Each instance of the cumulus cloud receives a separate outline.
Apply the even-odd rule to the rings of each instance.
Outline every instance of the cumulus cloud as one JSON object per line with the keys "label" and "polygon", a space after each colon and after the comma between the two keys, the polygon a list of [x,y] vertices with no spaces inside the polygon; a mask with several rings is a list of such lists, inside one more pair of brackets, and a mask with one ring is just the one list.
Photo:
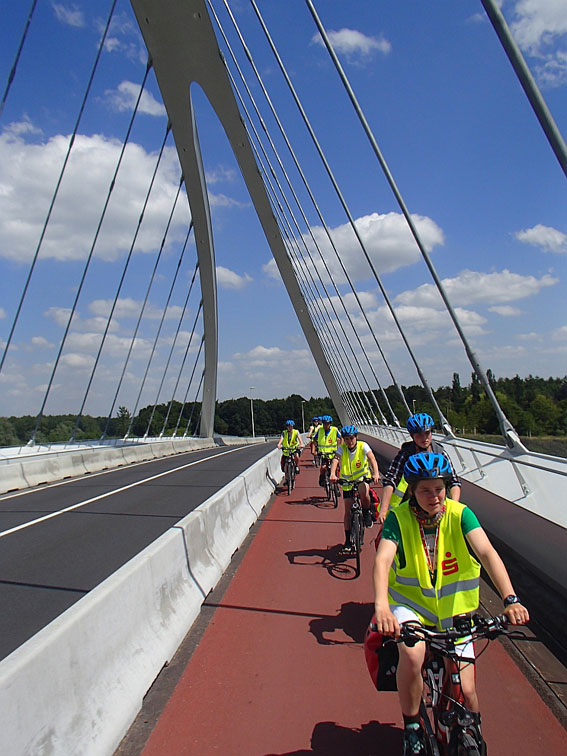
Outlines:
{"label": "cumulus cloud", "polygon": [[[555,285],[560,280],[547,274],[539,278],[517,274],[505,269],[500,272],[484,273],[467,270],[462,271],[457,277],[444,279],[442,282],[452,305],[468,305],[476,303],[488,303],[492,305],[509,302],[536,295],[544,288]],[[406,291],[397,296],[395,301],[400,304],[408,304],[428,306],[440,306],[441,299],[436,287],[432,284],[425,284],[412,291]]]}
{"label": "cumulus cloud", "polygon": [[499,306],[494,306],[489,308],[490,311],[500,315],[504,317],[514,317],[523,314],[523,311],[519,308],[508,305],[501,305]]}
{"label": "cumulus cloud", "polygon": [[[137,318],[141,311],[143,305],[143,301],[126,297],[124,298],[119,298],[116,304],[113,315],[113,319],[124,318]],[[107,318],[112,306],[112,300],[99,299],[91,301],[88,308],[92,313],[103,318]],[[163,309],[158,306],[148,302],[144,309],[144,317],[152,320],[161,319],[163,315]],[[182,306],[172,305],[168,305],[164,320],[179,320],[183,311]]]}
{"label": "cumulus cloud", "polygon": [[253,281],[253,279],[247,274],[240,275],[223,266],[217,266],[216,269],[217,281],[219,285],[224,288],[238,290],[243,288]]}
{"label": "cumulus cloud", "polygon": [[[130,81],[125,80],[120,83],[116,89],[112,90],[106,90],[104,94],[104,100],[111,108],[119,112],[129,111],[133,110],[140,91],[140,85]],[[138,112],[153,116],[166,116],[166,110],[162,103],[158,102],[151,93],[146,88],[142,94],[138,108]]]}
{"label": "cumulus cloud", "polygon": [[[56,135],[44,143],[29,143],[22,137],[5,130],[0,136],[0,163],[3,169],[0,190],[3,200],[0,206],[0,255],[21,264],[29,263],[35,251],[68,147],[69,136]],[[59,261],[85,259],[90,250],[121,150],[119,141],[99,135],[88,136],[77,135],[41,249],[41,259],[52,258]],[[127,146],[93,256],[110,261],[121,258],[129,250],[156,161],[156,155],[131,142]],[[167,148],[158,173],[136,244],[136,252],[152,252],[159,249],[178,187],[180,171],[175,148]],[[184,239],[189,219],[188,207],[181,198],[171,224],[166,246]]]}
{"label": "cumulus cloud", "polygon": [[[403,215],[398,213],[391,212],[386,214],[373,213],[359,218],[355,220],[356,229],[377,272],[380,276],[416,262],[422,257]],[[352,281],[364,281],[374,277],[372,272],[351,225],[347,223],[329,230],[333,244],[330,243],[327,233],[321,226],[313,226],[312,231],[318,248],[325,259],[333,280],[337,283],[344,283],[346,279],[342,267],[346,268]],[[418,215],[412,215],[412,219],[425,248],[430,252],[435,246],[444,244],[444,236],[442,231],[432,219]],[[328,276],[310,236],[305,235],[305,243],[310,247],[317,271],[316,276],[328,281]],[[263,268],[269,273],[274,273],[274,268],[268,265]],[[337,258],[339,253],[342,265]]]}
{"label": "cumulus cloud", "polygon": [[541,84],[549,86],[560,86],[567,83],[567,14],[564,0],[517,0],[514,5],[510,26],[512,33],[518,44],[524,51],[538,59],[536,66],[536,73]]}
{"label": "cumulus cloud", "polygon": [[[337,53],[342,53],[350,63],[361,63],[371,58],[376,51],[386,55],[391,52],[391,43],[382,36],[376,37],[366,35],[356,30],[345,28],[336,31],[332,30],[327,32],[330,42]],[[311,43],[325,47],[324,42],[318,31],[312,38]]]}
{"label": "cumulus cloud", "polygon": [[[109,53],[115,53],[123,56],[134,62],[145,63],[147,59],[147,51],[137,24],[133,21],[131,17],[125,13],[114,13],[112,19],[109,31],[105,41],[105,51]],[[101,20],[97,20],[97,28],[101,35],[102,35],[106,23]]]}
{"label": "cumulus cloud", "polygon": [[65,6],[64,4],[52,2],[52,6],[57,19],[62,23],[69,26],[80,28],[85,26],[85,22],[83,12],[78,9],[75,5],[69,6]]}
{"label": "cumulus cloud", "polygon": [[567,253],[567,234],[551,227],[538,224],[530,229],[521,230],[515,234],[516,238],[523,243],[529,244],[547,251],[557,253]]}

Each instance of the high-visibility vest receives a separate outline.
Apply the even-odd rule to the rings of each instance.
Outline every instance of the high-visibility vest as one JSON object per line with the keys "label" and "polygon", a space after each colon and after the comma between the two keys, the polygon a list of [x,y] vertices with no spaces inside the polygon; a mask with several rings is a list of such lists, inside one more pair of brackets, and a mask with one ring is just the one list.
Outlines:
{"label": "high-visibility vest", "polygon": [[315,440],[317,434],[319,429],[319,428],[323,427],[319,424],[311,426],[309,434],[309,438],[312,440]]}
{"label": "high-visibility vest", "polygon": [[290,454],[295,452],[299,445],[299,434],[298,430],[294,428],[291,432],[291,438],[288,429],[283,431],[282,438],[283,438],[282,445],[282,450],[283,454]]}
{"label": "high-visibility vest", "polygon": [[330,455],[336,453],[338,442],[337,437],[338,431],[337,427],[331,426],[328,434],[325,436],[325,429],[321,426],[318,431],[317,437],[316,438],[318,447],[318,451],[322,454]]}
{"label": "high-visibility vest", "polygon": [[394,559],[389,575],[389,600],[391,604],[403,604],[414,610],[425,625],[432,625],[444,631],[453,626],[453,617],[459,614],[474,612],[479,606],[479,592],[480,564],[470,552],[460,524],[464,505],[451,499],[445,499],[446,511],[440,523],[437,543],[435,584],[433,586],[418,522],[407,501],[393,510],[400,527],[406,565],[401,568],[398,554]]}
{"label": "high-visibility vest", "polygon": [[351,462],[349,451],[347,445],[343,444],[341,448],[342,452],[340,468],[340,477],[348,481],[348,483],[342,485],[344,490],[351,490],[357,482],[365,477],[369,477],[370,473],[368,462],[363,446],[363,442],[358,440],[355,451]]}
{"label": "high-visibility vest", "polygon": [[391,497],[390,502],[390,507],[397,507],[401,503],[405,496],[408,484],[404,477],[402,477],[396,488],[394,490]]}

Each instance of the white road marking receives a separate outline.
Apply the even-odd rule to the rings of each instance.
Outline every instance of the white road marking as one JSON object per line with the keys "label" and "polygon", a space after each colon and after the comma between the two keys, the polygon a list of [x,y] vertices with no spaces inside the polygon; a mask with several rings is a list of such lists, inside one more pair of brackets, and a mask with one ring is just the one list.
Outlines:
{"label": "white road marking", "polygon": [[241,450],[241,447],[233,449],[227,450],[181,466],[149,477],[133,483],[80,502],[60,510],[48,514],[4,531],[0,532],[0,538],[40,523],[89,504],[156,479],[212,459]]}

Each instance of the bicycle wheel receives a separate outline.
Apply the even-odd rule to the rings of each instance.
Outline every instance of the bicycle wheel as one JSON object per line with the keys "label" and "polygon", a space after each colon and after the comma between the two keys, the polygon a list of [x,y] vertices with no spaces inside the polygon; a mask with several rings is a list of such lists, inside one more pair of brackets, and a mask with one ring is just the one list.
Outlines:
{"label": "bicycle wheel", "polygon": [[350,539],[352,548],[355,554],[356,560],[356,570],[358,576],[360,573],[360,562],[361,540],[362,517],[360,511],[357,510],[352,514]]}
{"label": "bicycle wheel", "polygon": [[486,751],[477,743],[476,739],[472,734],[457,727],[453,730],[449,744],[449,756],[482,756]]}
{"label": "bicycle wheel", "polygon": [[429,718],[425,702],[422,700],[420,704],[420,722],[424,733],[425,747],[427,756],[440,756],[439,745]]}
{"label": "bicycle wheel", "polygon": [[335,483],[331,485],[331,499],[333,503],[333,507],[336,508],[338,507],[339,496],[339,492],[338,485]]}
{"label": "bicycle wheel", "polygon": [[329,477],[329,472],[327,468],[325,475],[325,491],[327,500],[331,500],[331,494],[332,488]]}
{"label": "bicycle wheel", "polygon": [[292,464],[288,461],[285,468],[285,478],[287,489],[288,495],[290,495],[293,488],[292,475]]}

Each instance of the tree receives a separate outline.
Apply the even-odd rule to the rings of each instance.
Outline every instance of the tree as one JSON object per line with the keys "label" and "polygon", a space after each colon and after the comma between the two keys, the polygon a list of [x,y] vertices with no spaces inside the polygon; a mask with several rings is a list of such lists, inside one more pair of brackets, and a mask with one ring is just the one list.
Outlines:
{"label": "tree", "polygon": [[117,421],[115,425],[117,435],[121,436],[125,435],[128,429],[131,419],[131,415],[128,409],[124,406],[119,406],[117,413]]}

